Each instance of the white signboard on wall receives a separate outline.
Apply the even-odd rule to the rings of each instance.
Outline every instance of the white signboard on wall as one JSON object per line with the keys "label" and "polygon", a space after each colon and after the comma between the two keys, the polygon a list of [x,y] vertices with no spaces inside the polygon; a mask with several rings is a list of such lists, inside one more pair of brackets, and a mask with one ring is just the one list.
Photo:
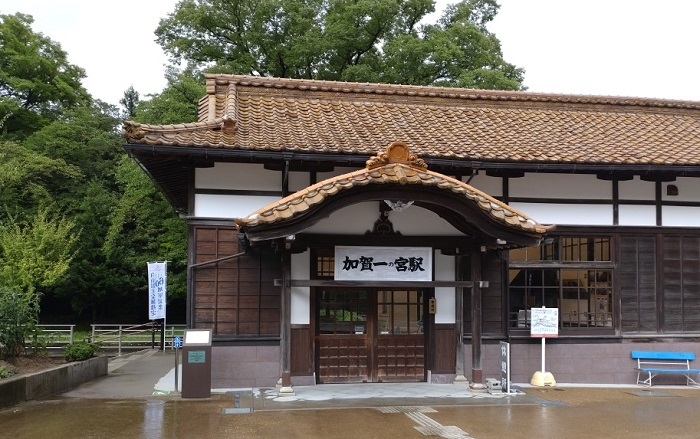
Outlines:
{"label": "white signboard on wall", "polygon": [[349,246],[335,246],[335,267],[334,280],[369,280],[392,281],[432,281],[432,248],[426,247],[371,247]]}

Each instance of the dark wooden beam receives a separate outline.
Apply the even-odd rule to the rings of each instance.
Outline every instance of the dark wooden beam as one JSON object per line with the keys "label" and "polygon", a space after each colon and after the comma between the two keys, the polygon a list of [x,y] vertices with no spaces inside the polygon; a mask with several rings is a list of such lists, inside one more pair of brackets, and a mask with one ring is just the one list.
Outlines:
{"label": "dark wooden beam", "polygon": [[[329,280],[314,279],[310,280],[289,280],[287,287],[364,287],[387,288],[422,288],[445,287],[457,287],[470,288],[474,285],[472,281],[369,281],[341,281]],[[284,286],[282,279],[274,279],[274,286]]]}

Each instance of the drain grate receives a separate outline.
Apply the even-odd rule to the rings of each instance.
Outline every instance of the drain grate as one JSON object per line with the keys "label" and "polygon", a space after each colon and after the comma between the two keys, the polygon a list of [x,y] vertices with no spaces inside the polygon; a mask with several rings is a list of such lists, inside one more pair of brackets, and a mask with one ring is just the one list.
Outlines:
{"label": "drain grate", "polygon": [[660,391],[648,391],[644,390],[646,391],[631,392],[627,392],[628,394],[636,396],[645,397],[675,397],[680,396],[672,393]]}
{"label": "drain grate", "polygon": [[[229,408],[223,408],[222,411],[223,414],[241,414],[252,413],[254,404],[253,389],[246,389],[227,391],[226,394],[228,395],[232,395],[233,399],[233,407]],[[241,407],[241,395],[245,393],[250,395],[250,407]]]}

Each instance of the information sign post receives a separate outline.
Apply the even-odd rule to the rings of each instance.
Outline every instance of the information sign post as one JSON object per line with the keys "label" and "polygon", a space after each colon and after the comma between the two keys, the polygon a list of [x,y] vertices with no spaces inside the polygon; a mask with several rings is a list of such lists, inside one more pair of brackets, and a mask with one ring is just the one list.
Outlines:
{"label": "information sign post", "polygon": [[545,364],[545,342],[546,338],[554,338],[558,337],[558,308],[549,308],[544,307],[540,308],[531,308],[531,338],[541,337],[541,370],[534,373],[532,378],[530,384],[536,386],[555,386],[556,382],[552,374],[546,371]]}
{"label": "information sign post", "polygon": [[211,354],[212,332],[210,329],[186,329],[182,346],[182,381],[181,398],[209,398],[211,395]]}

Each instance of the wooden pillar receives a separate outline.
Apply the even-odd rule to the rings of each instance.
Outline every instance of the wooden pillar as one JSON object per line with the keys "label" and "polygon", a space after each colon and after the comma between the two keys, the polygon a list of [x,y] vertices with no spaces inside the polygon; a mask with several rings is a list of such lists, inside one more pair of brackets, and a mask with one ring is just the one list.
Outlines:
{"label": "wooden pillar", "polygon": [[480,389],[485,387],[483,380],[483,373],[481,359],[482,335],[482,311],[481,278],[481,259],[482,255],[478,246],[472,250],[471,261],[471,277],[473,284],[471,291],[471,323],[472,341],[471,345],[472,349],[472,382],[471,387],[475,389]]}
{"label": "wooden pillar", "polygon": [[291,284],[291,259],[290,255],[286,253],[282,255],[282,267],[283,275],[282,279],[281,306],[281,317],[282,321],[280,326],[281,360],[281,384],[280,395],[294,395],[291,384]]}

